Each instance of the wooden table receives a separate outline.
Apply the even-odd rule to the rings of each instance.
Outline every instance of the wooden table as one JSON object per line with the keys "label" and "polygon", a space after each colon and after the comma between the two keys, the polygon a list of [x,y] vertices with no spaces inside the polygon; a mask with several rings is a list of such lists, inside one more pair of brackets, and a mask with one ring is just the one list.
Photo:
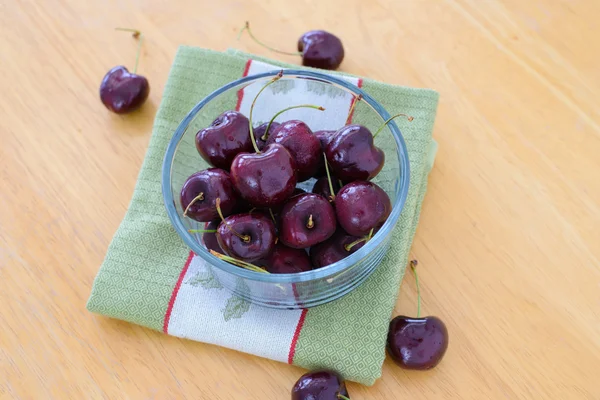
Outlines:
{"label": "wooden table", "polygon": [[[372,388],[350,383],[351,399],[600,399],[600,66],[599,1],[518,0],[494,1],[469,0],[211,1],[6,1],[0,1],[0,399],[285,399],[302,369],[220,348],[184,340],[88,313],[85,304],[91,285],[112,236],[126,210],[147,145],[154,117],[177,45],[188,44],[223,50],[231,46],[292,62],[299,58],[273,54],[245,38],[236,43],[236,33],[247,19],[251,21],[256,35],[273,45],[292,50],[300,33],[321,26],[342,37],[347,54],[341,69],[392,83],[436,89],[442,94],[434,134],[440,146],[412,252],[420,261],[424,313],[443,317],[452,336],[447,356],[437,369],[427,372],[405,372],[386,360],[382,377]],[[98,100],[98,84],[107,70],[117,64],[133,65],[136,44],[128,34],[113,31],[114,26],[136,27],[146,35],[139,71],[148,77],[152,88],[149,101],[140,112],[121,117],[109,113]],[[414,315],[416,303],[415,280],[407,273],[395,312]]]}

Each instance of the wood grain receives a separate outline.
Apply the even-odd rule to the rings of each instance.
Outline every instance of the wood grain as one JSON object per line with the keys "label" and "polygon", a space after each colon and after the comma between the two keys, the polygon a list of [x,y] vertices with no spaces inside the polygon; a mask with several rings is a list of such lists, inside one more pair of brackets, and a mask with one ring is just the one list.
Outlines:
{"label": "wood grain", "polygon": [[[296,57],[279,56],[257,46],[246,37],[236,43],[236,33],[246,20],[251,20],[256,35],[276,46],[292,50],[299,35],[306,30],[323,27],[342,37],[348,54],[341,69],[392,83],[437,89],[442,95],[434,135],[440,146],[412,253],[420,262],[424,313],[441,316],[447,323],[452,338],[446,358],[437,369],[423,373],[405,372],[386,360],[382,378],[372,388],[350,383],[352,399],[600,399],[600,329],[600,90],[598,25],[600,2],[592,0],[493,0],[248,1],[120,1],[86,2],[74,0],[18,1],[0,1],[0,323],[0,398],[5,399],[284,399],[303,370],[221,348],[174,338],[132,325],[91,315],[84,305],[109,242],[125,212],[145,151],[156,110],[177,45],[188,44],[223,50],[230,46],[296,63]],[[102,76],[112,65],[133,65],[136,43],[126,34],[113,31],[114,26],[136,27],[147,36],[139,70],[151,80],[151,97],[142,110],[126,117],[111,115],[99,102],[97,90]],[[395,312],[414,314],[416,302],[414,280],[407,274]]]}

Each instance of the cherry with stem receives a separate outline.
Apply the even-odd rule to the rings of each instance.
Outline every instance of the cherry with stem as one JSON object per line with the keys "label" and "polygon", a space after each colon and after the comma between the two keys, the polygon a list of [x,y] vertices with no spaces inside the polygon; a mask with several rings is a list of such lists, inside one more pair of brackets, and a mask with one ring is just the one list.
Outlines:
{"label": "cherry with stem", "polygon": [[246,235],[243,235],[237,232],[232,228],[231,228],[227,222],[226,222],[221,210],[220,203],[221,203],[220,198],[216,198],[216,208],[220,218],[227,229],[233,234],[239,238],[243,241],[247,243],[251,240],[250,236]]}
{"label": "cherry with stem", "polygon": [[[205,193],[201,192],[194,198],[190,202],[186,208],[183,213],[183,216],[186,217],[188,212],[190,208],[195,202],[204,200],[204,194]],[[219,201],[220,203],[220,198]]]}
{"label": "cherry with stem", "polygon": [[406,117],[409,122],[412,122],[414,119],[414,117],[410,116],[405,114],[399,113],[387,119],[378,129],[373,136],[373,140],[379,134],[390,121],[396,118],[401,116]]}
{"label": "cherry with stem", "polygon": [[374,229],[372,228],[367,236],[366,236],[355,241],[344,246],[345,250],[347,251],[351,251],[352,247],[353,247],[358,244],[364,242],[368,242],[372,237]]}
{"label": "cherry with stem", "polygon": [[277,75],[261,88],[253,100],[250,108],[249,117],[249,127],[250,135],[253,146],[256,153],[260,153],[254,135],[252,120],[252,116],[254,107],[257,99],[264,90],[270,85],[274,83],[280,79],[283,75],[283,69]]}
{"label": "cherry with stem", "polygon": [[299,105],[288,107],[278,112],[273,116],[269,122],[265,131],[265,132],[261,138],[261,140],[266,142],[268,138],[268,136],[269,130],[272,124],[279,115],[285,112],[293,109],[302,108],[312,108],[321,111],[326,111],[324,110],[326,109],[321,106],[312,105],[308,104],[301,104],[303,105]]}

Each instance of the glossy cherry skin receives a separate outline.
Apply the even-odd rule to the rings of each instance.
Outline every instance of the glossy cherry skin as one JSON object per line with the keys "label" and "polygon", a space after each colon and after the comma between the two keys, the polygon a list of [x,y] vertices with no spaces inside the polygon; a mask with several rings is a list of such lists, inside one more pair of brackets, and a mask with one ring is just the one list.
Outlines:
{"label": "glossy cherry skin", "polygon": [[284,206],[280,215],[280,239],[283,244],[296,249],[307,248],[321,242],[325,241],[335,233],[336,225],[335,211],[327,199],[322,196],[311,193],[308,193],[295,196],[288,201]]}
{"label": "glossy cherry skin", "polygon": [[376,176],[382,169],[385,161],[385,153],[379,148],[374,145],[372,133],[365,127],[360,125],[352,124],[345,126],[336,132],[326,149],[326,153],[330,168],[334,175],[345,182],[351,182],[357,180],[369,180]]}
{"label": "glossy cherry skin", "polygon": [[262,151],[267,144],[269,134],[273,132],[280,124],[277,122],[273,122],[269,128],[269,133],[267,136],[267,140],[261,140],[266,131],[269,122],[265,123],[261,124],[253,129],[253,133],[256,140],[257,147]]}
{"label": "glossy cherry skin", "polygon": [[[271,219],[262,213],[238,214],[230,216],[220,223],[217,229],[217,237],[219,245],[226,254],[234,258],[250,262],[266,258],[274,250],[276,236],[275,227]],[[237,236],[232,230],[237,233],[248,238],[248,241]]]}
{"label": "glossy cherry skin", "polygon": [[334,235],[328,240],[311,247],[310,252],[310,257],[314,268],[318,268],[327,266],[343,259],[360,249],[367,241],[362,241],[357,243],[347,249],[345,246],[348,246],[360,239],[360,238],[346,234],[342,229],[338,229]]}
{"label": "glossy cherry skin", "polygon": [[276,274],[289,273],[297,273],[312,270],[312,265],[310,259],[307,254],[303,249],[293,249],[280,243],[275,246],[275,248],[266,262],[266,268],[268,272]]}
{"label": "glossy cherry skin", "polygon": [[371,229],[377,229],[383,224],[391,212],[392,206],[389,198],[385,191],[375,184],[371,182],[361,181],[357,181],[345,185],[337,194],[335,200],[335,207],[338,222],[341,226],[348,234],[360,237],[367,235]]}
{"label": "glossy cherry skin", "polygon": [[294,193],[296,182],[296,164],[290,152],[283,146],[279,144],[270,144],[260,153],[241,153],[236,156],[231,165],[231,177],[235,187],[242,198],[258,207],[273,207],[286,201]]}
{"label": "glossy cherry skin", "polygon": [[[202,235],[202,240],[204,244],[207,249],[215,251],[219,253],[224,253],[220,246],[217,239],[216,232],[204,232]],[[221,221],[215,220],[206,225],[204,229],[209,230],[216,230]]]}
{"label": "glossy cherry skin", "polygon": [[225,111],[214,120],[211,125],[197,132],[195,140],[197,150],[204,160],[216,167],[229,171],[232,162],[235,156],[242,152],[253,152],[253,147],[249,131],[249,123],[247,118],[239,112],[235,111]]}
{"label": "glossy cherry skin", "polygon": [[195,201],[189,208],[186,214],[189,217],[200,222],[207,222],[220,218],[216,208],[216,199],[220,198],[220,207],[224,216],[228,216],[235,211],[238,201],[238,197],[236,193],[232,182],[228,173],[218,168],[210,168],[191,175],[185,182],[180,193],[180,201],[182,209],[185,210],[192,200],[197,197],[200,193],[203,193],[203,199]]}
{"label": "glossy cherry skin", "polygon": [[[321,147],[321,152],[325,153],[327,146],[333,137],[336,131],[332,130],[322,130],[314,132],[314,136],[320,141]],[[315,175],[315,177],[326,176],[326,169],[325,169],[323,156],[321,153],[321,158],[319,161],[319,166]]]}
{"label": "glossy cherry skin", "polygon": [[297,180],[300,182],[310,179],[317,171],[322,154],[319,140],[314,135],[310,129],[304,122],[297,120],[291,120],[281,123],[270,135],[267,142],[268,144],[277,143],[283,145],[290,153],[293,157],[296,163]]}
{"label": "glossy cherry skin", "polygon": [[139,108],[145,102],[148,97],[150,89],[148,80],[144,77],[128,71],[126,67],[122,66],[116,66],[106,73],[101,83],[99,92],[102,103],[111,111],[120,114],[127,113]]}
{"label": "glossy cherry skin", "polygon": [[341,40],[336,36],[328,32],[321,30],[315,30],[304,33],[299,39],[297,48],[300,53],[302,51],[303,65],[315,68],[334,70],[338,68],[344,57],[344,49]]}
{"label": "glossy cherry skin", "polygon": [[434,316],[430,316],[423,318],[411,318],[404,316],[397,316],[390,323],[387,341],[387,348],[388,352],[394,361],[400,366],[407,369],[420,370],[426,370],[435,367],[442,359],[447,349],[449,340],[447,328],[443,322],[438,318]]}
{"label": "glossy cherry skin", "polygon": [[[332,199],[330,190],[329,183],[327,176],[323,176],[316,181],[312,189],[312,193],[318,194],[324,197],[330,201]],[[337,179],[332,178],[332,186],[335,193],[339,192],[341,187]]]}
{"label": "glossy cherry skin", "polygon": [[307,373],[301,376],[292,389],[291,400],[340,400],[339,395],[349,397],[344,380],[334,372],[327,370],[322,370]]}

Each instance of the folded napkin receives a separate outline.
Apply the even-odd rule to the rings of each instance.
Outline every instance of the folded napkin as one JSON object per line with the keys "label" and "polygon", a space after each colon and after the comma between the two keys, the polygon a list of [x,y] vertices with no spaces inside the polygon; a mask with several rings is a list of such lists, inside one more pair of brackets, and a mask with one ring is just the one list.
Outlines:
{"label": "folded napkin", "polygon": [[[95,279],[87,307],[89,311],[141,325],[173,335],[214,344],[311,369],[332,368],[348,379],[371,386],[381,374],[388,325],[407,261],[436,147],[431,137],[439,95],[431,90],[394,86],[346,74],[331,72],[360,86],[382,104],[391,113],[402,112],[416,117],[412,123],[398,122],[407,144],[410,162],[410,184],[408,197],[394,233],[390,249],[381,264],[363,284],[348,295],[331,303],[306,310],[274,310],[250,304],[225,290],[200,258],[191,253],[174,230],[166,213],[161,192],[161,167],[167,144],[179,123],[197,102],[223,85],[243,76],[281,67],[300,68],[233,50],[223,53],[192,47],[181,47],[177,52],[156,117],[150,142],[128,210],[109,247],[104,261]],[[239,96],[223,107],[245,111],[249,96]],[[330,105],[344,108],[346,114],[350,103]],[[357,109],[354,121],[359,123],[361,118]]]}

